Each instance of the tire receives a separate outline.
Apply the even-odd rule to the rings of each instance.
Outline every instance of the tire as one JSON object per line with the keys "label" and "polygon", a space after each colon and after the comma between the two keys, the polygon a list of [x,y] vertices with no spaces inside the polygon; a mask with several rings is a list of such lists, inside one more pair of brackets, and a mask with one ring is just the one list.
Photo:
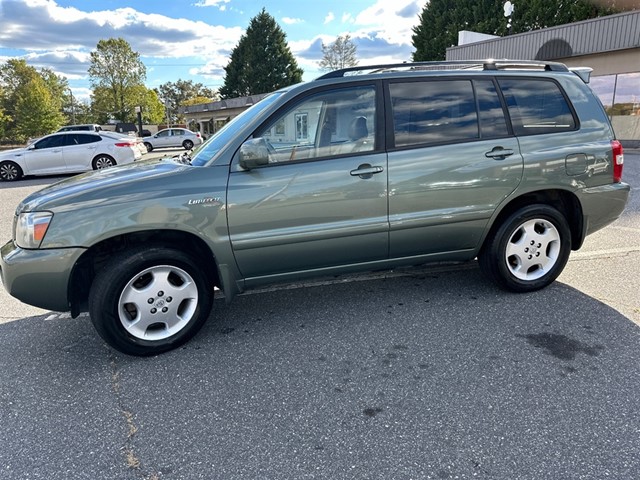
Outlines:
{"label": "tire", "polygon": [[213,286],[191,258],[179,250],[160,246],[153,247],[142,246],[115,255],[106,267],[97,274],[89,293],[89,311],[91,320],[98,333],[111,347],[125,354],[143,356],[159,354],[182,345],[196,334],[209,316],[213,300]]}
{"label": "tire", "polygon": [[542,204],[526,206],[512,214],[487,238],[478,258],[481,271],[502,288],[515,292],[530,292],[546,287],[558,277],[567,263],[571,249],[571,233],[565,217],[555,208]]}
{"label": "tire", "polygon": [[153,149],[153,145],[149,142],[144,142],[144,144],[146,147],[148,152],[151,152]]}
{"label": "tire", "polygon": [[23,172],[20,166],[14,162],[10,161],[6,161],[1,163],[0,164],[0,180],[5,181],[13,181],[18,180],[23,177]]}
{"label": "tire", "polygon": [[116,161],[108,155],[102,154],[94,158],[92,162],[92,168],[95,170],[111,167],[116,165]]}
{"label": "tire", "polygon": [[193,148],[194,144],[191,140],[185,140],[182,144],[182,145],[186,150],[190,150]]}

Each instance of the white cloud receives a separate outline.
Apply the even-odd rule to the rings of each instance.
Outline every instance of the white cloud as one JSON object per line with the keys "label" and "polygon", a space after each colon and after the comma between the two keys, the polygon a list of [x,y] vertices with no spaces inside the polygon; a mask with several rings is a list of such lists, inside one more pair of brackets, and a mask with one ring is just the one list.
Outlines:
{"label": "white cloud", "polygon": [[421,0],[407,0],[400,4],[386,0],[378,0],[375,4],[359,13],[356,17],[354,23],[361,28],[359,32],[352,36],[372,37],[370,32],[376,32],[374,37],[383,39],[392,44],[410,45],[413,33],[411,28],[418,24],[418,14],[422,11],[424,2]]}
{"label": "white cloud", "polygon": [[[158,14],[147,14],[131,8],[85,12],[72,7],[62,7],[50,0],[27,0],[23,1],[2,2],[0,12],[0,45],[4,48],[29,51],[29,63],[38,66],[51,66],[59,74],[72,78],[85,73],[88,66],[86,57],[101,39],[122,37],[144,58],[181,58],[200,59],[201,64],[212,63],[220,68],[227,63],[229,53],[239,40],[244,31],[241,27],[227,27],[181,18],[172,18]],[[210,6],[221,4],[222,1],[215,2],[207,1]],[[61,51],[67,56],[64,61],[60,59]],[[47,54],[51,63],[47,65]]]}
{"label": "white cloud", "polygon": [[282,20],[285,24],[289,25],[301,23],[303,22],[303,20],[299,18],[283,17]]}
{"label": "white cloud", "polygon": [[193,6],[198,7],[219,7],[221,11],[223,11],[227,8],[225,4],[230,2],[230,0],[200,0],[193,4]]}
{"label": "white cloud", "polygon": [[326,16],[324,20],[324,24],[327,24],[331,22],[335,19],[335,16],[333,12],[329,12]]}
{"label": "white cloud", "polygon": [[342,17],[341,19],[342,23],[353,23],[354,21],[354,20],[351,13],[343,13]]}

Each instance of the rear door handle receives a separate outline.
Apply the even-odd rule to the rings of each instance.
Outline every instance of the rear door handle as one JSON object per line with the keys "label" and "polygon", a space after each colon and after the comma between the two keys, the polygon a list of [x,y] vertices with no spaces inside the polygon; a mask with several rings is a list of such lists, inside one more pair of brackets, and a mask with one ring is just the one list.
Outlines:
{"label": "rear door handle", "polygon": [[364,179],[371,178],[375,174],[383,172],[384,168],[380,166],[373,166],[369,164],[365,163],[358,166],[358,168],[350,171],[350,176],[358,176]]}
{"label": "rear door handle", "polygon": [[511,149],[506,149],[500,146],[496,146],[490,151],[485,153],[486,158],[501,159],[507,158],[506,157],[514,154],[514,151]]}

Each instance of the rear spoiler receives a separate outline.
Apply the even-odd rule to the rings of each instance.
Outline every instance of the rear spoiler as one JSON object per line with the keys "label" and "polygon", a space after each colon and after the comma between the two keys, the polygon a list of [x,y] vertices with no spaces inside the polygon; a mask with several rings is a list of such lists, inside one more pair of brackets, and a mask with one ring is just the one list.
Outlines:
{"label": "rear spoiler", "polygon": [[583,80],[586,85],[590,82],[590,77],[593,70],[592,68],[588,67],[570,67],[569,70],[577,75]]}

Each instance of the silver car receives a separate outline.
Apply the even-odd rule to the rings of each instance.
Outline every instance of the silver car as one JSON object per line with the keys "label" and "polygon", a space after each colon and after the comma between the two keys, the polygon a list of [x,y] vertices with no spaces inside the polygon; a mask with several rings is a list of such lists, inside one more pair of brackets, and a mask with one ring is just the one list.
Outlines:
{"label": "silver car", "polygon": [[203,140],[201,134],[198,132],[193,132],[184,128],[168,128],[159,131],[155,135],[144,138],[144,142],[149,152],[156,148],[169,147],[182,147],[187,150],[191,150],[195,146],[202,144]]}

